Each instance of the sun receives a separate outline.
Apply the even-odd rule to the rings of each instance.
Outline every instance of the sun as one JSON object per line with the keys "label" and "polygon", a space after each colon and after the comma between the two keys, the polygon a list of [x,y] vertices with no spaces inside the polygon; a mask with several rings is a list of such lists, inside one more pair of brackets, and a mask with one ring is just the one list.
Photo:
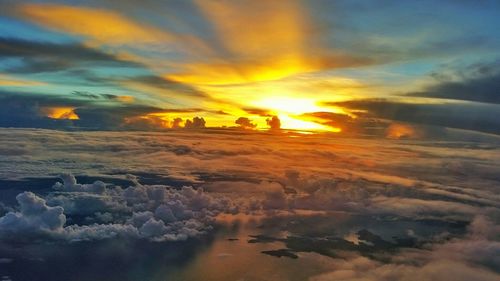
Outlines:
{"label": "sun", "polygon": [[314,100],[304,98],[300,98],[284,97],[280,96],[278,97],[268,97],[254,102],[254,105],[257,107],[270,109],[280,113],[298,115],[308,112],[314,112],[321,111],[321,107],[317,106]]}
{"label": "sun", "polygon": [[[268,109],[278,116],[281,122],[281,129],[288,129],[310,131],[338,132],[342,129],[323,125],[319,123],[304,119],[300,117],[301,114],[315,112],[328,111],[332,112],[332,108],[325,108],[318,105],[316,101],[312,99],[278,96],[274,97],[267,97],[253,103],[253,106]],[[341,109],[333,109],[336,112],[340,113]]]}

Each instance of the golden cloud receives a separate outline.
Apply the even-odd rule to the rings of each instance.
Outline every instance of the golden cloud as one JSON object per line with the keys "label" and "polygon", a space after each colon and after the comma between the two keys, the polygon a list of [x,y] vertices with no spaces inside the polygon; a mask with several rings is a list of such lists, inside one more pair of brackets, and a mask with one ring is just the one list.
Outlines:
{"label": "golden cloud", "polygon": [[186,83],[208,85],[224,85],[275,80],[297,74],[335,68],[359,66],[373,63],[372,59],[353,56],[339,51],[333,51],[319,43],[319,39],[312,35],[317,28],[300,1],[200,1],[196,2],[216,33],[215,37],[218,41],[217,56],[209,57],[203,61],[180,65],[180,72],[165,74],[170,79]]}
{"label": "golden cloud", "polygon": [[53,4],[26,4],[17,6],[17,11],[29,20],[52,29],[85,36],[101,42],[119,44],[136,41],[154,43],[160,40],[166,40],[170,38],[169,34],[157,28],[148,25],[135,22],[118,13],[102,9],[69,6]]}
{"label": "golden cloud", "polygon": [[45,116],[54,119],[66,119],[75,120],[79,119],[79,117],[74,111],[75,108],[71,107],[42,107],[41,109],[40,107],[40,112]]}

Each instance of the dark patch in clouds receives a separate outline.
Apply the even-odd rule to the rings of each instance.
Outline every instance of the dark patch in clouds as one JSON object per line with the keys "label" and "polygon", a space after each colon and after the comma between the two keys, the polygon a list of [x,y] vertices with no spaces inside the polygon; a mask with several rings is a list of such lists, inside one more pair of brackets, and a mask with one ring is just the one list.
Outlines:
{"label": "dark patch in clouds", "polygon": [[396,101],[390,101],[386,99],[362,99],[342,102],[325,103],[327,104],[345,107],[352,110],[365,110],[368,112],[362,115],[367,118],[376,118],[414,123],[428,125],[441,126],[453,128],[471,130],[489,133],[500,134],[500,120],[497,113],[500,112],[500,106],[496,105],[480,104],[445,103],[437,104],[413,103],[407,103]]}
{"label": "dark patch in clouds", "polygon": [[0,58],[18,57],[22,59],[23,65],[18,67],[13,67],[7,70],[10,72],[23,73],[30,73],[49,72],[66,70],[71,67],[81,64],[96,63],[109,66],[120,66],[133,67],[140,66],[136,63],[122,60],[113,55],[96,50],[77,43],[61,44],[46,42],[30,41],[21,39],[0,37]]}

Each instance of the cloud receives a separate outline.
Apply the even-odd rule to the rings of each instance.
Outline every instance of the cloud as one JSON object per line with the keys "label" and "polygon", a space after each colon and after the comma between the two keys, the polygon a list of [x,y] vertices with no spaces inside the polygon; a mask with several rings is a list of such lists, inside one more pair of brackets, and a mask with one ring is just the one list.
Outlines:
{"label": "cloud", "polygon": [[[68,128],[73,126],[73,122],[77,115],[75,114],[74,109],[79,106],[85,105],[85,102],[75,100],[73,101],[60,96],[50,95],[35,95],[19,93],[2,92],[0,98],[0,126],[5,127],[27,127],[50,128]],[[62,119],[52,118],[49,116],[66,117],[72,117]]]}
{"label": "cloud", "polygon": [[[166,241],[185,240],[191,237],[197,237],[204,234],[211,229],[215,216],[222,212],[233,212],[232,202],[222,197],[213,197],[202,190],[195,190],[191,187],[184,187],[178,191],[167,186],[148,186],[135,182],[136,185],[124,189],[116,186],[108,188],[106,183],[97,181],[92,184],[78,184],[72,174],[62,174],[63,183],[56,183],[53,188],[57,191],[48,194],[45,199],[31,192],[20,193],[16,198],[21,211],[11,211],[0,218],[0,235],[4,238],[10,236],[13,240],[39,236],[59,240],[73,241],[106,239],[119,236],[140,239],[150,239],[156,241]],[[87,216],[86,221],[102,220],[102,213],[106,213],[113,223],[101,224],[66,224],[68,216]]]}
{"label": "cloud", "polygon": [[267,124],[271,130],[279,130],[281,127],[281,123],[280,119],[276,116],[272,116],[272,118],[265,119]]}
{"label": "cloud", "polygon": [[248,108],[242,108],[245,112],[249,114],[261,116],[266,117],[272,117],[272,112],[268,110],[264,109],[256,108],[250,108],[246,107]]}
{"label": "cloud", "polygon": [[235,119],[235,124],[239,125],[241,128],[246,129],[252,129],[256,128],[257,125],[253,123],[252,123],[251,119],[250,119],[246,117],[239,117],[236,121]]}
{"label": "cloud", "polygon": [[[361,257],[359,258],[350,260],[344,263],[339,262],[337,271],[310,278],[309,281],[319,281],[334,280],[353,281],[362,280],[373,281],[396,280],[408,281],[413,280],[441,280],[451,278],[454,280],[471,280],[492,281],[497,279],[498,275],[490,271],[464,263],[449,261],[438,261],[429,263],[422,267],[410,265],[389,264],[385,265]],[[349,266],[347,263],[351,263]]]}
{"label": "cloud", "polygon": [[[6,203],[14,207],[1,210],[0,237],[5,241],[20,241],[50,241],[62,246],[68,242],[85,241],[70,247],[93,245],[95,240],[112,239],[98,244],[114,245],[114,241],[150,245],[149,241],[164,241],[152,247],[174,244],[182,248],[197,243],[210,243],[212,235],[228,229],[230,236],[242,240],[235,246],[256,247],[245,242],[248,227],[257,234],[288,233],[288,237],[251,249],[256,251],[282,249],[282,243],[303,262],[310,262],[311,255],[306,252],[316,245],[314,258],[325,262],[325,267],[310,274],[325,273],[316,280],[367,278],[373,280],[424,278],[439,278],[449,266],[460,266],[460,273],[468,277],[473,274],[485,278],[495,276],[499,261],[495,258],[498,251],[498,198],[495,187],[499,179],[496,159],[498,140],[487,142],[456,142],[425,140],[389,140],[370,137],[356,138],[333,137],[329,134],[322,135],[276,134],[251,130],[210,129],[161,132],[66,132],[46,130],[4,129],[0,134],[0,148],[18,147],[30,152],[21,155],[5,153],[0,162],[0,178],[19,178],[23,181],[1,181],[6,185],[36,191],[36,201],[44,200],[46,208],[61,208],[66,222],[53,230],[41,230],[43,212],[26,215],[17,204],[8,202],[11,193],[1,193]],[[16,227],[26,221],[35,222],[29,229],[10,235],[16,230],[2,222],[14,214]],[[66,166],[65,171],[87,176],[61,175],[62,181],[49,188],[55,182],[46,177],[57,172],[61,162]],[[187,240],[187,243],[166,243]]]}
{"label": "cloud", "polygon": [[[121,44],[135,42],[157,43],[171,38],[169,34],[159,29],[146,24],[138,23],[116,12],[103,9],[86,7],[51,4],[23,4],[15,6],[15,11],[21,16],[33,22],[57,30],[82,35],[98,41],[113,44]],[[107,26],[112,28],[102,28]]]}
{"label": "cloud", "polygon": [[500,86],[500,63],[497,62],[493,64],[482,64],[474,66],[477,70],[475,75],[479,77],[467,77],[460,81],[443,81],[433,86],[427,88],[422,91],[408,94],[408,96],[412,96],[434,98],[471,101],[496,104],[500,104],[500,95],[497,90]]}
{"label": "cloud", "polygon": [[195,117],[191,120],[186,120],[185,124],[185,128],[194,129],[205,128],[205,125],[206,123],[203,117]]}
{"label": "cloud", "polygon": [[4,235],[15,235],[24,234],[31,235],[41,233],[59,233],[63,231],[63,227],[66,221],[66,217],[63,213],[63,208],[58,206],[54,207],[47,206],[46,201],[31,192],[25,192],[15,196],[20,208],[20,212],[10,212],[0,218],[0,232]]}
{"label": "cloud", "polygon": [[[143,75],[141,76],[126,77],[120,78],[115,78],[114,80],[120,83],[127,85],[134,84],[138,84],[143,86],[155,88],[157,90],[165,90],[169,91],[171,95],[178,98],[180,93],[186,96],[201,98],[205,98],[210,99],[209,95],[188,84],[183,83],[172,80],[167,77],[163,77],[154,75]],[[167,95],[168,93],[162,91],[163,95]]]}
{"label": "cloud", "polygon": [[22,59],[23,65],[15,67],[7,68],[10,73],[34,73],[60,71],[67,70],[72,67],[88,65],[90,64],[94,65],[121,67],[137,67],[139,64],[103,52],[77,43],[54,43],[48,42],[30,41],[22,39],[0,37],[0,58],[14,57]]}
{"label": "cloud", "polygon": [[332,105],[344,107],[350,110],[364,110],[368,112],[362,117],[383,119],[413,123],[427,125],[440,126],[484,132],[489,133],[500,134],[500,124],[494,114],[500,109],[498,105],[463,103],[409,103],[384,99],[363,99],[342,102],[326,103],[328,105]]}
{"label": "cloud", "polygon": [[275,80],[302,73],[331,69],[369,65],[375,63],[368,57],[358,56],[326,46],[317,38],[311,35],[319,29],[309,15],[306,5],[299,1],[275,2],[255,1],[242,1],[237,3],[229,1],[210,2],[200,1],[195,1],[197,7],[201,12],[201,17],[206,19],[206,24],[213,33],[211,39],[207,40],[207,44],[211,47],[212,52],[202,60],[181,65],[177,72],[167,74],[170,79],[191,84],[204,85],[221,85],[242,84],[250,82]]}
{"label": "cloud", "polygon": [[98,94],[85,91],[76,91],[72,92],[72,94],[78,97],[79,97],[91,100],[101,100],[99,99],[116,101],[126,103],[130,103],[135,101],[135,98],[132,96],[123,95],[107,94]]}
{"label": "cloud", "polygon": [[63,181],[63,185],[59,181],[52,187],[56,190],[67,192],[81,192],[100,193],[104,193],[106,189],[106,184],[100,181],[97,181],[92,184],[78,184],[75,177],[71,174],[61,174],[60,176]]}
{"label": "cloud", "polygon": [[[202,109],[192,108],[162,108],[131,102],[129,97],[124,95],[98,94],[87,92],[72,92],[73,96],[57,95],[49,95],[42,93],[0,92],[0,127],[19,127],[65,129],[96,130],[156,130],[174,127],[180,127],[180,121],[177,116],[202,112]],[[201,128],[205,121],[197,118],[194,126]]]}
{"label": "cloud", "polygon": [[412,126],[410,125],[398,123],[392,123],[386,130],[386,137],[394,139],[420,138],[421,136],[421,132]]}
{"label": "cloud", "polygon": [[18,78],[14,76],[0,74],[0,86],[9,86],[22,87],[26,87],[37,86],[46,85],[46,83],[37,81],[24,79]]}
{"label": "cloud", "polygon": [[331,112],[311,112],[309,113],[305,113],[300,116],[302,117],[324,125],[334,128],[339,128],[343,132],[356,132],[359,130],[358,125],[354,119],[354,118],[346,114],[335,113]]}
{"label": "cloud", "polygon": [[441,280],[451,278],[455,280],[482,280],[486,281],[497,280],[498,259],[491,260],[500,249],[500,243],[490,239],[485,235],[476,233],[477,224],[485,225],[489,232],[499,228],[486,220],[481,216],[477,216],[469,228],[468,236],[461,239],[453,239],[442,244],[433,245],[430,249],[425,249],[414,251],[407,250],[396,254],[390,258],[390,262],[383,263],[359,256],[350,257],[346,260],[339,259],[334,262],[335,271],[312,277],[310,281],[335,280],[344,280],[348,281],[361,280],[402,280],[406,281],[415,280]]}

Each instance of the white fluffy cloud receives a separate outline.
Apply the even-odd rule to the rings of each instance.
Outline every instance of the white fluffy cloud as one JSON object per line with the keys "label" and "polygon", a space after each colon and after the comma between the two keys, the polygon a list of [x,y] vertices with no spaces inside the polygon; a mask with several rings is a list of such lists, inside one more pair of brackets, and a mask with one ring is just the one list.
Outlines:
{"label": "white fluffy cloud", "polygon": [[59,206],[53,207],[47,206],[46,201],[31,192],[25,192],[16,196],[17,201],[21,210],[17,212],[13,211],[9,212],[4,216],[0,218],[0,231],[10,235],[21,235],[25,233],[59,233],[63,231],[63,227],[66,221],[66,217],[63,212],[63,208]]}
{"label": "white fluffy cloud", "polygon": [[[54,184],[55,192],[51,192],[46,196],[47,200],[30,192],[21,193],[16,198],[19,205],[19,211],[12,211],[0,218],[0,234],[9,235],[13,233],[22,238],[26,236],[41,235],[56,239],[61,239],[73,241],[84,240],[104,239],[117,236],[141,238],[145,238],[157,241],[168,240],[183,240],[201,235],[212,228],[215,216],[222,212],[234,212],[235,208],[231,200],[221,197],[214,197],[206,193],[201,189],[196,190],[191,187],[185,187],[177,189],[162,185],[147,186],[134,181],[135,185],[124,189],[120,187],[106,188],[106,184],[97,181],[92,184],[78,184],[74,176],[69,174],[61,175],[63,182]],[[107,220],[108,224],[72,224],[66,225],[67,215],[86,215],[88,219],[99,221]]]}

